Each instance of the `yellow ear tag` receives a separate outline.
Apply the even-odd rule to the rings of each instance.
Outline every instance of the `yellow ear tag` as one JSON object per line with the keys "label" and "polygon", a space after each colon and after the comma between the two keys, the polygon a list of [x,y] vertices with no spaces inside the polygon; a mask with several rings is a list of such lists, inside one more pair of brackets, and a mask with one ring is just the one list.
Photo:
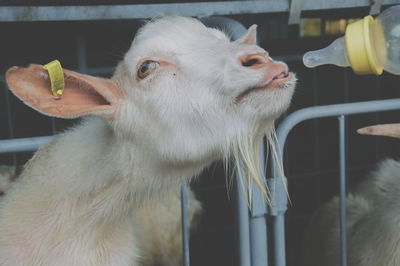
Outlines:
{"label": "yellow ear tag", "polygon": [[44,67],[48,72],[51,84],[51,90],[54,96],[60,96],[63,94],[65,86],[64,76],[62,68],[60,63],[57,59],[45,65]]}

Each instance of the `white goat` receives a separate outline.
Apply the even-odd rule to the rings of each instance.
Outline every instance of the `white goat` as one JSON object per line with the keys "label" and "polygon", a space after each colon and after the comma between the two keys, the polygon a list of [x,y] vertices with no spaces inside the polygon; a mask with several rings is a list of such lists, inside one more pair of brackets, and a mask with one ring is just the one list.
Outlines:
{"label": "white goat", "polygon": [[[141,252],[138,265],[143,266],[176,266],[183,265],[182,258],[182,240],[181,217],[181,204],[179,194],[173,194],[165,197],[162,201],[156,202],[148,202],[138,207],[135,211],[135,224],[138,229],[136,235],[139,239]],[[1,194],[6,193],[8,189],[18,177],[23,167],[0,165],[0,190]],[[197,199],[194,193],[188,189],[189,216],[190,230],[196,229],[202,210],[201,204]]]}
{"label": "white goat", "polygon": [[195,19],[180,17],[166,17],[151,21],[142,28],[111,79],[97,78],[65,70],[66,88],[61,98],[51,96],[48,77],[42,66],[32,65],[27,68],[10,68],[5,77],[12,92],[31,107],[47,115],[66,118],[90,115],[80,125],[57,136],[50,144],[39,150],[27,164],[20,177],[0,202],[0,265],[49,265],[53,266],[76,265],[138,265],[142,244],[138,236],[137,209],[148,201],[161,201],[167,196],[176,192],[183,180],[188,180],[216,159],[236,155],[254,181],[259,181],[257,159],[258,147],[263,135],[272,128],[273,122],[288,106],[294,90],[295,79],[284,63],[273,61],[265,50],[256,45],[256,28],[252,27],[237,42],[230,42],[228,37],[219,30],[208,28]]}
{"label": "white goat", "polygon": [[[400,266],[400,161],[386,159],[380,163],[376,170],[364,181],[360,184],[354,192],[349,194],[346,199],[347,211],[348,247],[348,266]],[[306,230],[302,266],[340,266],[340,235],[339,212],[339,197],[334,197],[331,201],[321,206],[313,216]],[[358,129],[359,134],[382,135],[400,138],[400,124],[389,124],[385,125],[379,125]]]}

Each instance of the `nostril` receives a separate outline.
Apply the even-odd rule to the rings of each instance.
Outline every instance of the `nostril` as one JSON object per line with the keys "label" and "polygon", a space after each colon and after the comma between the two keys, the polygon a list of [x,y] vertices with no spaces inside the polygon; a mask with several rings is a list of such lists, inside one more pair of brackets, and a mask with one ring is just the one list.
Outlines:
{"label": "nostril", "polygon": [[268,54],[266,53],[256,53],[258,54],[253,54],[247,55],[240,57],[240,62],[243,67],[252,68],[258,68],[262,67],[267,64],[268,64]]}
{"label": "nostril", "polygon": [[245,67],[250,67],[258,64],[262,64],[263,63],[258,60],[259,59],[254,58],[252,59],[250,59],[242,62],[242,65]]}

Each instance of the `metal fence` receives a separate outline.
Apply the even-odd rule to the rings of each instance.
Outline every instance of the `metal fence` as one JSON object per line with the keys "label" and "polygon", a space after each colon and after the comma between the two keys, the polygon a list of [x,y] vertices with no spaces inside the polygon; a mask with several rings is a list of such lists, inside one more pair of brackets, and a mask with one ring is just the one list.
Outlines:
{"label": "metal fence", "polygon": [[[347,250],[346,201],[347,152],[346,141],[346,134],[347,130],[345,121],[347,116],[366,113],[400,110],[400,99],[390,99],[386,100],[380,100],[322,106],[310,107],[299,110],[291,114],[282,121],[277,129],[277,136],[279,147],[279,153],[283,160],[284,147],[290,132],[296,125],[307,120],[329,117],[338,117],[339,147],[339,152],[338,156],[339,160],[339,178],[340,228],[340,236],[341,266],[347,266]],[[285,246],[284,215],[287,209],[287,193],[281,181],[287,178],[279,176],[279,163],[273,160],[273,173],[274,178],[270,180],[269,185],[273,194],[273,203],[272,207],[277,209],[270,211],[270,215],[275,219],[274,228],[275,266],[286,266]]]}
{"label": "metal fence", "polygon": [[204,16],[242,14],[251,14],[289,12],[292,18],[288,21],[299,24],[301,11],[309,11],[364,7],[370,7],[370,13],[378,13],[382,5],[389,5],[399,3],[399,0],[377,0],[372,2],[367,0],[360,0],[334,1],[324,0],[318,1],[296,0],[279,0],[281,1],[267,0],[211,1],[187,1],[172,1],[169,3],[153,3],[145,4],[145,1],[124,1],[124,5],[119,5],[112,1],[106,1],[100,5],[96,4],[91,1],[81,1],[81,5],[69,5],[62,2],[58,4],[50,0],[46,6],[15,5],[16,1],[10,6],[0,8],[0,22],[31,21],[54,21],[97,20],[134,19],[139,19],[153,17],[162,14],[175,14],[200,17]]}

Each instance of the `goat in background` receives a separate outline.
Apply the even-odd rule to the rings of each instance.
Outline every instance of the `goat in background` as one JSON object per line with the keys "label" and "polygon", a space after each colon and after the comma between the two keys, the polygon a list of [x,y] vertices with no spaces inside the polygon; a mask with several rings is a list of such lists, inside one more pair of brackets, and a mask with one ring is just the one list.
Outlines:
{"label": "goat in background", "polygon": [[[382,161],[374,171],[351,193],[346,197],[348,241],[348,266],[400,266],[400,162],[392,159],[387,159]],[[322,205],[313,216],[306,230],[304,248],[302,256],[302,266],[340,266],[340,233],[339,210],[339,198],[335,196],[332,200]],[[367,127],[358,130],[359,134],[379,135],[400,138],[400,124],[387,124]]]}

